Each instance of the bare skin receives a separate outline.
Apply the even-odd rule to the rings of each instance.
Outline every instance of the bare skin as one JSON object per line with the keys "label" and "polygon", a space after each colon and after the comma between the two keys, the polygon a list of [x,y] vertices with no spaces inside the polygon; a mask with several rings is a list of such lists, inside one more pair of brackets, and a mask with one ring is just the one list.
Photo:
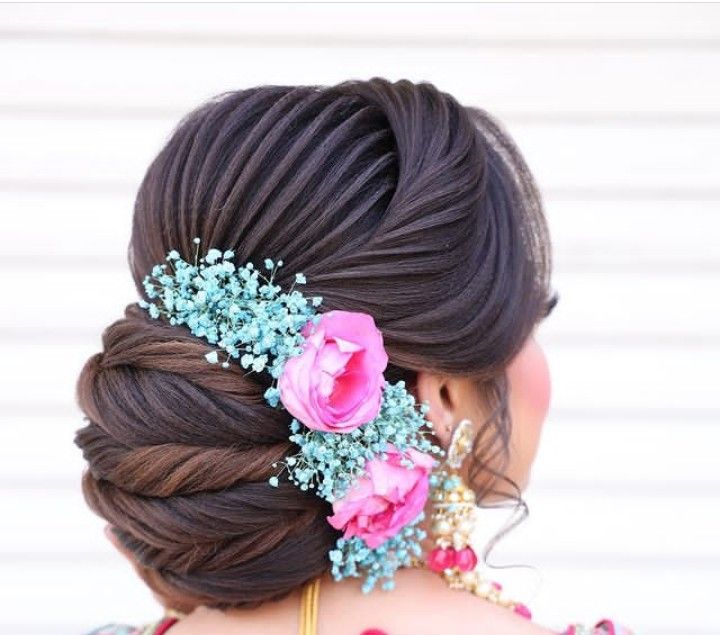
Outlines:
{"label": "bare skin", "polygon": [[[321,582],[318,635],[358,635],[368,628],[384,629],[389,635],[438,635],[448,633],[456,635],[552,635],[553,631],[527,621],[508,610],[465,592],[450,589],[437,574],[425,569],[405,569],[396,573],[396,588],[391,592],[361,593],[358,580],[332,581],[328,576]],[[523,488],[527,485],[549,404],[550,388],[548,368],[541,348],[532,336],[507,369],[510,386],[510,410],[513,421],[509,462],[505,474]],[[251,610],[239,609],[220,611],[199,606],[171,628],[171,635],[286,635],[297,632],[300,598],[299,590],[286,598]],[[477,429],[485,416],[488,406],[479,401],[473,381],[421,371],[418,375],[416,398],[431,405],[427,415],[441,444],[447,448],[455,425],[463,418],[469,418]],[[112,543],[134,564],[133,556],[125,551],[110,531],[105,531]],[[461,471],[467,472],[469,462],[465,461]]]}

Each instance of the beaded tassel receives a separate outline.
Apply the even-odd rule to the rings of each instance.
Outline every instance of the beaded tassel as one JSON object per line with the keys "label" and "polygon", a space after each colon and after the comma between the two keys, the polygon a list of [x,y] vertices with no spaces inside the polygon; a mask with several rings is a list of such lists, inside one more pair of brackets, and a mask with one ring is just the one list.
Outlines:
{"label": "beaded tassel", "polygon": [[458,472],[463,460],[472,447],[471,422],[464,418],[458,425],[453,435],[445,464],[431,476],[433,510],[431,520],[431,530],[435,540],[435,546],[426,557],[426,567],[442,575],[451,588],[465,590],[494,603],[509,608],[522,617],[531,619],[531,613],[524,604],[512,601],[505,596],[500,583],[484,579],[477,570],[478,558],[471,544],[471,539],[476,523],[478,509],[475,493],[462,480]]}

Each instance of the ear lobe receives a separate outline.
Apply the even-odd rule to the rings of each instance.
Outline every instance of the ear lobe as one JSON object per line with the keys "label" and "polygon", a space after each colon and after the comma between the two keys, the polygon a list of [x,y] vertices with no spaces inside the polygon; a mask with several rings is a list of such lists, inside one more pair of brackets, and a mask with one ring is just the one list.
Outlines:
{"label": "ear lobe", "polygon": [[449,397],[447,382],[448,378],[438,374],[424,371],[417,371],[416,398],[418,402],[428,402],[429,410],[425,416],[432,423],[435,434],[442,445],[446,446],[449,442],[453,423],[456,419],[452,401]]}

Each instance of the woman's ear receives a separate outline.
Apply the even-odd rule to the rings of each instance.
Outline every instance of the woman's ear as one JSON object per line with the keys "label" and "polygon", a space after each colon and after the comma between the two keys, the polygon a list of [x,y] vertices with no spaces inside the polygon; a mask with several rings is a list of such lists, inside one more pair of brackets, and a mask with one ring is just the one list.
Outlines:
{"label": "woman's ear", "polygon": [[441,446],[447,448],[450,442],[455,425],[463,418],[468,418],[474,421],[478,421],[479,411],[478,396],[472,381],[464,377],[443,375],[425,371],[418,371],[416,382],[416,398],[418,402],[428,402],[429,410],[425,416],[433,425],[434,432]]}

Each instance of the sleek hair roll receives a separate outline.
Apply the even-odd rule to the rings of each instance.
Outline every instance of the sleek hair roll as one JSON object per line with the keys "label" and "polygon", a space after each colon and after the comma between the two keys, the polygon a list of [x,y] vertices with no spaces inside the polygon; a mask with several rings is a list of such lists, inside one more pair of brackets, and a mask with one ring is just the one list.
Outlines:
{"label": "sleek hair roll", "polygon": [[[495,408],[474,442],[473,484],[481,498],[498,488],[510,433],[505,370],[547,308],[550,267],[549,243],[540,197],[526,164],[509,135],[484,110],[464,106],[431,84],[375,78],[329,86],[265,86],[225,93],[200,106],[181,121],[147,171],[136,197],[128,255],[130,270],[141,298],[143,277],[174,248],[186,261],[193,258],[192,236],[201,236],[202,245],[235,250],[235,262],[283,259],[276,282],[286,288],[297,270],[307,275],[306,293],[322,295],[324,308],[371,313],[381,331],[390,360],[385,378],[412,386],[419,369],[474,377]],[[272,380],[235,366],[224,370],[204,360],[207,344],[182,327],[155,320],[133,302],[102,334],[102,351],[88,358],[77,381],[77,399],[88,423],[74,437],[88,463],[81,485],[89,507],[113,525],[122,543],[135,555],[139,571],[150,587],[176,609],[187,612],[199,604],[220,608],[247,606],[282,597],[329,568],[328,553],[339,534],[326,521],[330,505],[290,483],[267,487],[273,462],[293,452],[288,437],[289,413],[269,407],[262,395]]]}

